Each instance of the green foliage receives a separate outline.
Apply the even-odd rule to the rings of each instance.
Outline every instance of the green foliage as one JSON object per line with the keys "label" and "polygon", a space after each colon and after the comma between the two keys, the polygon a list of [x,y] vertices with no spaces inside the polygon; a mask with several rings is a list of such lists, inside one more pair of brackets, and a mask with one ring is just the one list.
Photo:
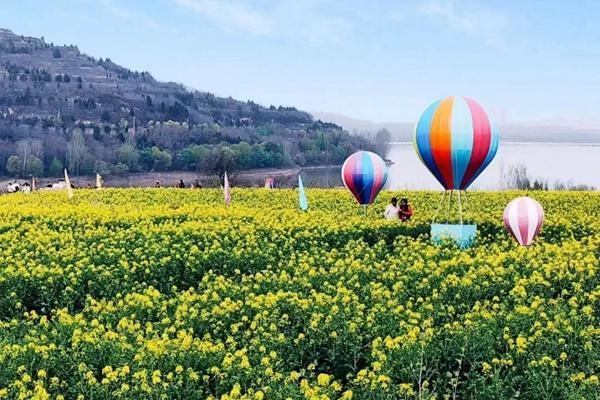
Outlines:
{"label": "green foliage", "polygon": [[139,158],[139,154],[133,146],[128,144],[123,144],[117,151],[117,159],[118,163],[122,164],[127,165],[127,169],[130,171],[136,170],[138,163]]}
{"label": "green foliage", "polygon": [[110,175],[112,171],[111,172],[110,166],[111,165],[106,162],[101,160],[97,160],[95,164],[93,173],[97,173],[104,177]]}
{"label": "green foliage", "polygon": [[111,167],[111,173],[118,176],[119,176],[127,174],[130,170],[128,165],[125,163],[120,162]]}
{"label": "green foliage", "polygon": [[268,126],[264,125],[257,128],[257,132],[259,136],[269,136],[273,134],[273,132],[271,128]]}
{"label": "green foliage", "polygon": [[244,141],[239,143],[230,145],[224,143],[217,145],[194,145],[187,147],[178,153],[176,167],[188,170],[199,171],[220,176],[224,174],[225,168],[229,171],[262,168],[269,168],[288,167],[293,165],[293,161],[289,157],[283,150],[281,146],[270,143],[250,144]]}
{"label": "green foliage", "polygon": [[151,155],[153,159],[153,166],[154,170],[161,171],[165,171],[171,168],[172,162],[172,155],[165,151],[161,151],[157,146],[151,148]]}
{"label": "green foliage", "polygon": [[20,157],[13,155],[8,158],[6,166],[6,171],[12,176],[18,176],[22,171],[22,163]]}
{"label": "green foliage", "polygon": [[62,176],[62,175],[64,171],[64,166],[62,162],[58,159],[57,158],[53,158],[48,168],[48,175],[53,177],[57,177]]}
{"label": "green foliage", "polygon": [[30,157],[29,155],[26,165],[26,169],[25,174],[26,176],[30,175],[37,176],[35,177],[43,176],[44,172],[44,165],[42,160],[35,156],[31,155]]}

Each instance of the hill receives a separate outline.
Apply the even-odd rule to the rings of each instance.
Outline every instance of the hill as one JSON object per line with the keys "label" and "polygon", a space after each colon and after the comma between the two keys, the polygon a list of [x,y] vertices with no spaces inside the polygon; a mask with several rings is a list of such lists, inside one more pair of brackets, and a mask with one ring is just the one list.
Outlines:
{"label": "hill", "polygon": [[16,35],[7,29],[0,29],[0,174],[27,175],[56,175],[65,166],[79,173],[121,174],[132,171],[183,169],[188,170],[219,171],[227,164],[227,169],[314,165],[340,162],[354,150],[371,146],[366,140],[352,136],[334,124],[315,121],[311,115],[293,107],[275,106],[265,107],[250,101],[246,102],[189,89],[180,84],[155,80],[149,72],[132,71],[107,59],[97,59],[83,53],[74,45],[58,46],[41,39]]}
{"label": "hill", "polygon": [[[541,142],[564,143],[600,143],[600,130],[596,129],[551,125],[539,125],[508,124],[500,126],[502,140],[512,142]],[[334,123],[351,132],[367,138],[373,137],[375,133],[383,129],[389,130],[392,141],[402,142],[411,141],[413,140],[414,127],[413,123],[391,122],[383,122],[379,123],[366,120],[355,119],[344,115],[324,112],[312,112],[313,117],[323,121]]]}
{"label": "hill", "polygon": [[358,119],[339,114],[326,112],[312,112],[313,117],[323,121],[331,122],[338,125],[352,133],[366,137],[371,137],[377,132],[383,129],[390,131],[392,141],[407,141],[412,140],[413,130],[413,124],[409,123],[393,122],[382,123]]}

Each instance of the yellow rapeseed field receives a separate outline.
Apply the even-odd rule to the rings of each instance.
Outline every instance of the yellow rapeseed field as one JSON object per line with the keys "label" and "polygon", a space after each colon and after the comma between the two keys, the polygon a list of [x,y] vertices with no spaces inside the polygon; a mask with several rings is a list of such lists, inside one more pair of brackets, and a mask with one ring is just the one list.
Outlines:
{"label": "yellow rapeseed field", "polygon": [[[528,193],[544,206],[547,220],[539,238],[530,248],[519,247],[502,226],[502,211],[509,200],[524,193],[512,192],[470,193],[465,219],[478,224],[479,235],[474,246],[464,251],[449,244],[434,247],[428,239],[429,225],[439,199],[439,192],[382,193],[365,218],[348,192],[341,190],[307,190],[311,210],[299,213],[295,190],[234,189],[232,206],[225,209],[221,190],[114,189],[78,191],[70,202],[62,192],[0,195],[0,399],[311,399],[591,399],[600,397],[600,193]],[[407,223],[384,221],[380,214],[391,196],[407,196],[415,207],[415,217]]]}

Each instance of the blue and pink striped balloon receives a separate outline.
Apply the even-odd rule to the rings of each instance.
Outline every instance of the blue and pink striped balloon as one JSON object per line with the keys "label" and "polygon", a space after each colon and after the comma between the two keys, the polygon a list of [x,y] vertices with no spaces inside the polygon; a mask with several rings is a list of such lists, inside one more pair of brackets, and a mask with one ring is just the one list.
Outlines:
{"label": "blue and pink striped balloon", "polygon": [[377,154],[367,151],[359,151],[349,156],[343,164],[341,172],[342,180],[347,189],[354,195],[359,204],[364,205],[371,205],[387,181],[388,171],[387,167],[383,159]]}
{"label": "blue and pink striped balloon", "polygon": [[499,141],[499,132],[495,126],[488,117],[485,111],[475,100],[465,97],[446,97],[431,104],[422,114],[415,128],[414,143],[415,149],[420,159],[446,190],[453,189],[466,190],[493,159],[497,152]]}

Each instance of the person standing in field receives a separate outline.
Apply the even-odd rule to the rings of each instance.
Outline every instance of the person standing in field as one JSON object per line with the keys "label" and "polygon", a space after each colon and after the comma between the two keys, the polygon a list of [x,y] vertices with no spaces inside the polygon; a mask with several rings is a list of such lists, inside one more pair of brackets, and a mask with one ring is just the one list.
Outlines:
{"label": "person standing in field", "polygon": [[156,180],[154,186],[155,188],[159,188],[161,187],[160,182],[161,181]]}
{"label": "person standing in field", "polygon": [[411,206],[409,205],[408,200],[409,199],[404,198],[400,200],[400,205],[398,208],[398,215],[399,219],[403,222],[409,221],[413,214],[413,210]]}
{"label": "person standing in field", "polygon": [[398,215],[397,198],[393,197],[384,212],[384,217],[388,220],[393,220],[397,219],[399,214]]}
{"label": "person standing in field", "polygon": [[202,184],[201,186],[199,179],[196,178],[192,186],[192,188],[196,189],[200,189],[202,188]]}
{"label": "person standing in field", "polygon": [[183,180],[184,179],[180,179],[179,183],[175,186],[178,188],[186,188],[186,186]]}

